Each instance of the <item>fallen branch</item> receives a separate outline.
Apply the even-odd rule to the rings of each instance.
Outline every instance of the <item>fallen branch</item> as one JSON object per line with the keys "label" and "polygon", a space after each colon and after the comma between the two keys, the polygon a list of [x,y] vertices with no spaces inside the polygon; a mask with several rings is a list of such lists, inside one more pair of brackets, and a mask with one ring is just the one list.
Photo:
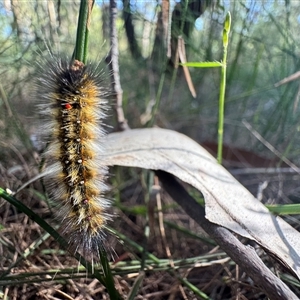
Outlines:
{"label": "fallen branch", "polygon": [[174,200],[184,209],[186,213],[200,225],[239,266],[245,271],[270,299],[275,300],[297,300],[298,298],[288,287],[288,286],[272,273],[262,261],[251,246],[246,246],[239,241],[230,231],[225,228],[210,222],[205,218],[205,209],[199,205],[175,179],[172,175],[162,171],[156,171],[156,173],[163,185],[165,189]]}

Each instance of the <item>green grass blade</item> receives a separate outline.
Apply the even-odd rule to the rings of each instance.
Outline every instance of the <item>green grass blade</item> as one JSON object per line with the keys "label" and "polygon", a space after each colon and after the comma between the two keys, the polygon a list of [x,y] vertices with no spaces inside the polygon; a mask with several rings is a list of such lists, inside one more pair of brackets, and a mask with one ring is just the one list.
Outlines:
{"label": "green grass blade", "polygon": [[194,285],[187,280],[187,279],[179,277],[178,275],[177,277],[182,284],[183,284],[190,290],[202,299],[207,300],[212,300],[209,296],[200,290]]}
{"label": "green grass blade", "polygon": [[214,62],[189,62],[182,64],[179,65],[190,67],[205,68],[222,67],[224,63],[216,61]]}
{"label": "green grass blade", "polygon": [[289,215],[300,214],[300,204],[287,204],[281,205],[283,204],[280,204],[276,205],[266,205],[266,206],[269,210],[271,212],[278,215]]}
{"label": "green grass blade", "polygon": [[144,271],[140,271],[140,273],[136,279],[133,285],[127,298],[129,300],[134,300],[143,282],[144,276],[145,278],[145,273]]}
{"label": "green grass blade", "polygon": [[105,250],[104,249],[100,249],[99,252],[102,268],[104,275],[105,285],[110,296],[110,299],[114,299],[118,300],[123,298],[119,295],[119,294],[115,288],[113,276],[110,267],[109,262],[107,258],[107,254]]}

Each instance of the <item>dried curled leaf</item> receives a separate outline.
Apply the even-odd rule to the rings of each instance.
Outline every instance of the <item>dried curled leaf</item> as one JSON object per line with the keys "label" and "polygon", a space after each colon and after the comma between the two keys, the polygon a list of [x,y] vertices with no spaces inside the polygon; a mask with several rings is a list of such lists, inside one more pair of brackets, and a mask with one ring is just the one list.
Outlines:
{"label": "dried curled leaf", "polygon": [[108,165],[114,165],[143,168],[155,170],[162,170],[170,173],[201,191],[205,199],[206,218],[213,223],[218,224],[255,241],[300,278],[300,233],[279,217],[271,214],[265,206],[261,203],[243,186],[204,149],[196,142],[184,135],[170,130],[155,128],[151,129],[137,129],[108,135],[106,142],[106,153],[105,158]]}

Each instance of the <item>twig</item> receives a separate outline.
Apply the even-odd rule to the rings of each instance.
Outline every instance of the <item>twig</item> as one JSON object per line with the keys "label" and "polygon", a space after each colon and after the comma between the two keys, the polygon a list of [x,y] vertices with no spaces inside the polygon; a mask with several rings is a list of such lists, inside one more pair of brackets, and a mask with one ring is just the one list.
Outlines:
{"label": "twig", "polygon": [[229,170],[230,172],[233,176],[255,174],[269,174],[273,175],[282,174],[298,174],[300,173],[300,169],[298,167],[297,170],[287,167],[279,168],[275,167],[277,168],[249,168],[235,169]]}
{"label": "twig", "polygon": [[[178,51],[180,62],[183,64],[187,62],[186,57],[185,45],[184,40],[181,35],[180,37],[179,35],[177,44],[178,48]],[[188,67],[184,65],[182,65],[182,66],[187,84],[188,84],[189,89],[193,97],[196,98],[197,96],[196,91],[194,87],[190,73]]]}
{"label": "twig", "polygon": [[156,171],[156,173],[163,184],[164,188],[177,203],[184,209],[186,213],[200,225],[220,246],[252,279],[267,295],[271,300],[295,300],[299,298],[288,288],[288,286],[272,273],[264,264],[251,246],[244,246],[230,231],[225,228],[210,222],[205,218],[205,209],[198,204],[175,179],[172,175],[162,171]]}
{"label": "twig", "polygon": [[289,82],[292,81],[293,81],[299,78],[300,76],[300,71],[297,72],[289,76],[274,84],[275,87],[279,87],[279,86]]}
{"label": "twig", "polygon": [[242,122],[249,131],[261,142],[278,157],[285,163],[290,167],[297,173],[300,174],[299,169],[296,165],[286,158],[273,146],[267,141],[245,120],[242,121]]}
{"label": "twig", "polygon": [[114,94],[115,98],[115,104],[114,108],[117,121],[117,130],[122,131],[129,129],[129,127],[125,118],[122,106],[122,97],[123,93],[120,81],[119,68],[118,55],[119,57],[118,46],[118,38],[116,26],[117,12],[117,5],[115,0],[110,0],[110,53],[106,60],[109,66],[111,74],[111,82],[112,90]]}

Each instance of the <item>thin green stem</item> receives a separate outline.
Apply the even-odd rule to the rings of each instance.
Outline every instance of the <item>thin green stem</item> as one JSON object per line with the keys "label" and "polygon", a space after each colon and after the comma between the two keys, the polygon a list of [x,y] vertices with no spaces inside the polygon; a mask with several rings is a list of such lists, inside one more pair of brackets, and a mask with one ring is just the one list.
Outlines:
{"label": "thin green stem", "polygon": [[99,253],[100,255],[101,264],[104,276],[103,281],[104,279],[105,285],[110,296],[110,299],[114,299],[119,300],[123,299],[117,291],[114,284],[114,280],[107,256],[106,250],[100,249]]}
{"label": "thin green stem", "polygon": [[85,64],[87,60],[87,47],[88,43],[89,27],[89,23],[92,9],[94,4],[94,0],[81,0],[79,13],[78,22],[76,41],[75,50],[74,49],[73,59],[79,60]]}
{"label": "thin green stem", "polygon": [[176,276],[179,281],[183,284],[190,290],[193,292],[202,299],[207,300],[212,300],[209,296],[200,290],[194,285],[185,278],[179,277],[181,276]]}
{"label": "thin green stem", "polygon": [[300,204],[288,204],[280,205],[282,204],[278,204],[276,205],[266,205],[266,206],[269,210],[271,212],[274,214],[279,215],[292,215],[296,214],[299,215],[300,213]]}
{"label": "thin green stem", "polygon": [[152,110],[152,115],[150,120],[147,125],[147,127],[153,127],[159,106],[163,89],[163,87],[165,80],[165,76],[166,70],[164,67],[164,70],[161,75],[160,81],[157,94],[156,96],[156,100],[154,106]]}
{"label": "thin green stem", "polygon": [[228,12],[225,20],[223,32],[223,49],[224,47],[223,55],[221,71],[220,93],[219,98],[219,110],[218,131],[218,148],[217,159],[220,164],[222,163],[223,138],[224,128],[224,112],[225,102],[226,80],[227,58],[227,49],[231,23],[231,17],[230,12]]}

